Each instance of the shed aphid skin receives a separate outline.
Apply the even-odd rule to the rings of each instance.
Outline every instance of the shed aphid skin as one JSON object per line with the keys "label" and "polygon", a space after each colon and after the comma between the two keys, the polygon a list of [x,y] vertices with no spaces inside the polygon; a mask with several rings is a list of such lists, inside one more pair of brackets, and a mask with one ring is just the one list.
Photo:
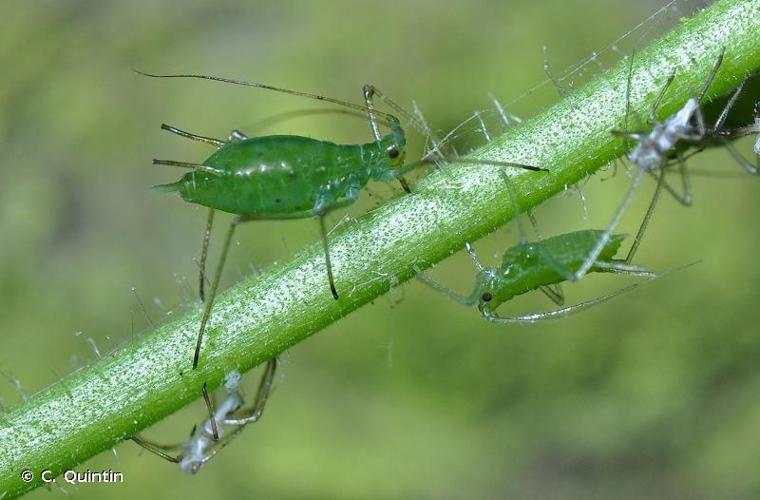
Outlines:
{"label": "shed aphid skin", "polygon": [[[591,270],[613,236],[613,232],[631,201],[645,174],[656,175],[657,184],[651,200],[625,261],[631,263],[653,214],[662,189],[665,185],[665,169],[669,164],[669,156],[681,142],[696,144],[705,138],[707,131],[700,105],[711,85],[722,63],[725,51],[722,49],[699,96],[689,98],[681,109],[661,122],[656,122],[654,117],[668,89],[676,77],[675,72],[671,74],[653,104],[648,121],[652,129],[648,132],[643,131],[613,130],[613,134],[624,138],[636,140],[636,145],[627,156],[628,160],[638,167],[628,190],[609,223],[596,244],[574,274],[573,280],[578,280]],[[683,205],[691,205],[691,194],[684,162],[678,161],[684,189],[680,195],[671,188],[667,190]],[[626,129],[630,108],[630,89],[633,67],[633,54],[631,59],[626,92]]]}
{"label": "shed aphid skin", "polygon": [[[205,386],[203,384],[203,394],[209,416],[201,425],[193,428],[190,439],[186,443],[177,445],[161,445],[137,436],[131,437],[137,444],[154,454],[170,462],[178,464],[181,471],[190,475],[195,474],[222,449],[230,443],[247,425],[258,421],[261,417],[272,387],[278,362],[276,357],[267,363],[259,385],[255,400],[250,408],[241,410],[244,401],[240,388],[241,374],[234,370],[226,376],[224,386],[228,396],[215,408]],[[181,452],[177,455],[170,454],[171,451],[181,448]]]}
{"label": "shed aphid skin", "polygon": [[[595,246],[604,234],[602,230],[582,230],[552,237],[535,242],[523,242],[509,249],[505,253],[500,267],[486,267],[481,263],[470,244],[466,244],[466,250],[478,271],[472,293],[468,296],[461,295],[438,283],[422,272],[418,272],[418,279],[457,302],[470,307],[475,306],[486,320],[498,323],[529,323],[563,317],[609,300],[637,288],[643,283],[635,283],[609,294],[576,304],[550,311],[507,317],[499,315],[496,311],[502,304],[519,295],[545,287],[550,287],[573,279],[573,272],[579,268],[588,252]],[[616,234],[610,238],[589,272],[606,272],[655,278],[654,274],[642,268],[614,258],[625,236]],[[562,305],[564,297],[546,293],[549,298],[558,305]]]}
{"label": "shed aphid skin", "polygon": [[[324,216],[333,210],[353,204],[369,181],[399,181],[409,191],[404,174],[431,162],[429,158],[405,164],[406,135],[397,116],[374,109],[374,98],[379,97],[396,112],[401,113],[425,133],[432,133],[413,117],[371,85],[363,87],[364,106],[328,97],[256,83],[204,75],[157,75],[137,72],[142,75],[158,78],[194,78],[265,89],[327,102],[367,114],[374,140],[368,143],[344,145],[293,135],[264,136],[249,138],[235,129],[226,141],[193,134],[165,124],[161,128],[181,136],[217,147],[217,151],[201,164],[154,159],[154,163],[192,169],[177,182],[154,187],[159,191],[178,192],[185,201],[209,207],[209,214],[203,241],[200,263],[200,295],[204,300],[205,265],[215,209],[236,215],[228,230],[202,317],[193,358],[193,369],[197,367],[205,328],[210,316],[224,265],[235,228],[239,223],[257,220],[283,220],[317,217],[319,224],[330,291],[337,301],[339,297],[333,274]],[[539,171],[539,167],[501,161],[500,166]],[[382,121],[391,131],[381,136],[379,126]],[[467,163],[482,163],[468,159]],[[499,162],[486,162],[493,166]]]}

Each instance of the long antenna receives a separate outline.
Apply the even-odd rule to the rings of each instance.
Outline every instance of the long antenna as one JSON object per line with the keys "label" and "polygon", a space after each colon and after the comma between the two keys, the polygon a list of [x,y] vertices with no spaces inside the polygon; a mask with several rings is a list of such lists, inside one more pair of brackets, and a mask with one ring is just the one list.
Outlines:
{"label": "long antenna", "polygon": [[[292,90],[261,83],[226,78],[208,75],[194,74],[153,74],[147,73],[137,70],[132,70],[136,73],[145,76],[155,78],[189,78],[209,80],[237,85],[264,89],[278,92],[337,104],[352,109],[364,112],[371,111],[366,107],[338,99],[316,94]],[[372,110],[373,113],[387,118],[393,116],[388,113],[380,111]]]}

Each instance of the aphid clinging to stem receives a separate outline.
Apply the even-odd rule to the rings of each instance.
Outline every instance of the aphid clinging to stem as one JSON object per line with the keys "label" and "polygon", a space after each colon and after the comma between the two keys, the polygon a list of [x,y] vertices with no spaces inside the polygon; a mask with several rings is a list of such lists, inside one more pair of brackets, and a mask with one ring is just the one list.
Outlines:
{"label": "aphid clinging to stem", "polygon": [[[630,263],[636,252],[653,213],[662,188],[665,184],[665,169],[668,165],[669,156],[680,142],[698,143],[705,138],[707,131],[700,105],[711,85],[723,61],[724,51],[721,51],[699,96],[689,98],[681,108],[662,122],[655,122],[656,113],[666,93],[676,76],[673,72],[653,103],[648,120],[652,128],[649,132],[643,131],[613,130],[612,134],[636,141],[636,146],[627,156],[630,162],[637,166],[631,185],[598,242],[575,273],[574,280],[578,280],[590,271],[612,237],[612,233],[632,199],[645,173],[652,174],[657,173],[657,185],[650,204],[627,256],[625,262]],[[683,192],[680,196],[671,189],[667,190],[684,205],[691,204],[691,196],[683,162],[680,162],[683,181]],[[630,105],[630,90],[633,68],[633,55],[631,55],[626,94],[626,126]]]}
{"label": "aphid clinging to stem", "polygon": [[[194,474],[237,436],[247,425],[258,421],[262,414],[273,384],[278,362],[276,358],[267,362],[254,402],[250,408],[241,411],[244,401],[240,388],[241,375],[237,372],[232,372],[225,377],[225,387],[228,395],[215,409],[204,383],[203,393],[209,416],[199,427],[194,427],[189,440],[185,444],[164,446],[135,435],[132,440],[150,452],[166,460],[179,465],[180,470],[187,474]],[[183,449],[178,455],[172,455],[167,452],[179,448]]]}
{"label": "aphid clinging to stem", "polygon": [[[426,160],[405,164],[406,135],[397,116],[374,109],[373,98],[377,96],[415,122],[414,118],[370,85],[365,85],[363,91],[365,107],[333,98],[256,83],[203,75],[156,75],[141,73],[146,76],[162,78],[196,78],[265,89],[328,102],[367,113],[374,140],[370,143],[345,145],[293,135],[280,135],[249,138],[237,130],[232,131],[227,141],[192,134],[167,125],[161,127],[184,137],[214,145],[218,150],[202,163],[153,160],[157,164],[192,168],[177,182],[156,187],[161,191],[177,191],[185,201],[210,207],[202,248],[200,278],[201,295],[203,299],[205,264],[214,213],[217,209],[236,215],[229,228],[202,317],[193,358],[193,368],[197,367],[205,328],[210,316],[224,264],[235,228],[239,223],[257,220],[280,220],[316,217],[319,223],[330,290],[336,300],[339,296],[334,278],[324,218],[330,211],[353,204],[369,181],[399,181],[408,192],[403,174],[431,161]],[[538,167],[507,162],[487,162],[493,164],[537,171]],[[378,116],[389,127],[390,133],[380,136]]]}

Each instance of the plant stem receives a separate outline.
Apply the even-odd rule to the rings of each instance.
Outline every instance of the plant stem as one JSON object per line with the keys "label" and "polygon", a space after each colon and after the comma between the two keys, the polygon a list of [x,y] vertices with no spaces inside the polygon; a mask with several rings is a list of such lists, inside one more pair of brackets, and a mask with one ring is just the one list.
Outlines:
{"label": "plant stem", "polygon": [[[200,397],[204,381],[213,389],[233,369],[245,371],[276,355],[415,275],[414,266],[424,269],[507,222],[513,215],[506,185],[494,167],[455,164],[422,179],[411,195],[403,196],[334,231],[329,242],[340,300],[333,300],[328,287],[321,244],[312,244],[287,262],[254,277],[248,278],[219,296],[209,323],[198,370],[190,370],[201,310],[190,310],[141,339],[58,381],[0,417],[0,498],[11,498],[41,485],[40,470],[49,468],[54,476],[113,446]],[[474,158],[542,165],[550,172],[515,172],[512,178],[517,204],[522,211],[535,206],[624,153],[624,142],[610,135],[610,130],[624,127],[629,63],[624,61],[535,118],[510,130],[473,154]],[[630,101],[632,111],[642,117],[672,72],[677,76],[658,112],[660,119],[674,112],[701,88],[723,47],[726,56],[707,97],[723,96],[760,65],[760,0],[720,0],[635,55]],[[35,478],[27,484],[18,477],[23,469],[32,469]]]}

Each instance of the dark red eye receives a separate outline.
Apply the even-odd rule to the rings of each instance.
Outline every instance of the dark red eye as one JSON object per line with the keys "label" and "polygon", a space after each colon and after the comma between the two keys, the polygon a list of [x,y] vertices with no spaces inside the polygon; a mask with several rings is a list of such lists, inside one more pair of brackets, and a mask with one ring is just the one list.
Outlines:
{"label": "dark red eye", "polygon": [[390,158],[394,159],[398,157],[400,153],[396,146],[392,146],[387,149],[387,153]]}
{"label": "dark red eye", "polygon": [[490,292],[486,292],[482,294],[481,299],[484,302],[490,302],[493,298],[492,294]]}

